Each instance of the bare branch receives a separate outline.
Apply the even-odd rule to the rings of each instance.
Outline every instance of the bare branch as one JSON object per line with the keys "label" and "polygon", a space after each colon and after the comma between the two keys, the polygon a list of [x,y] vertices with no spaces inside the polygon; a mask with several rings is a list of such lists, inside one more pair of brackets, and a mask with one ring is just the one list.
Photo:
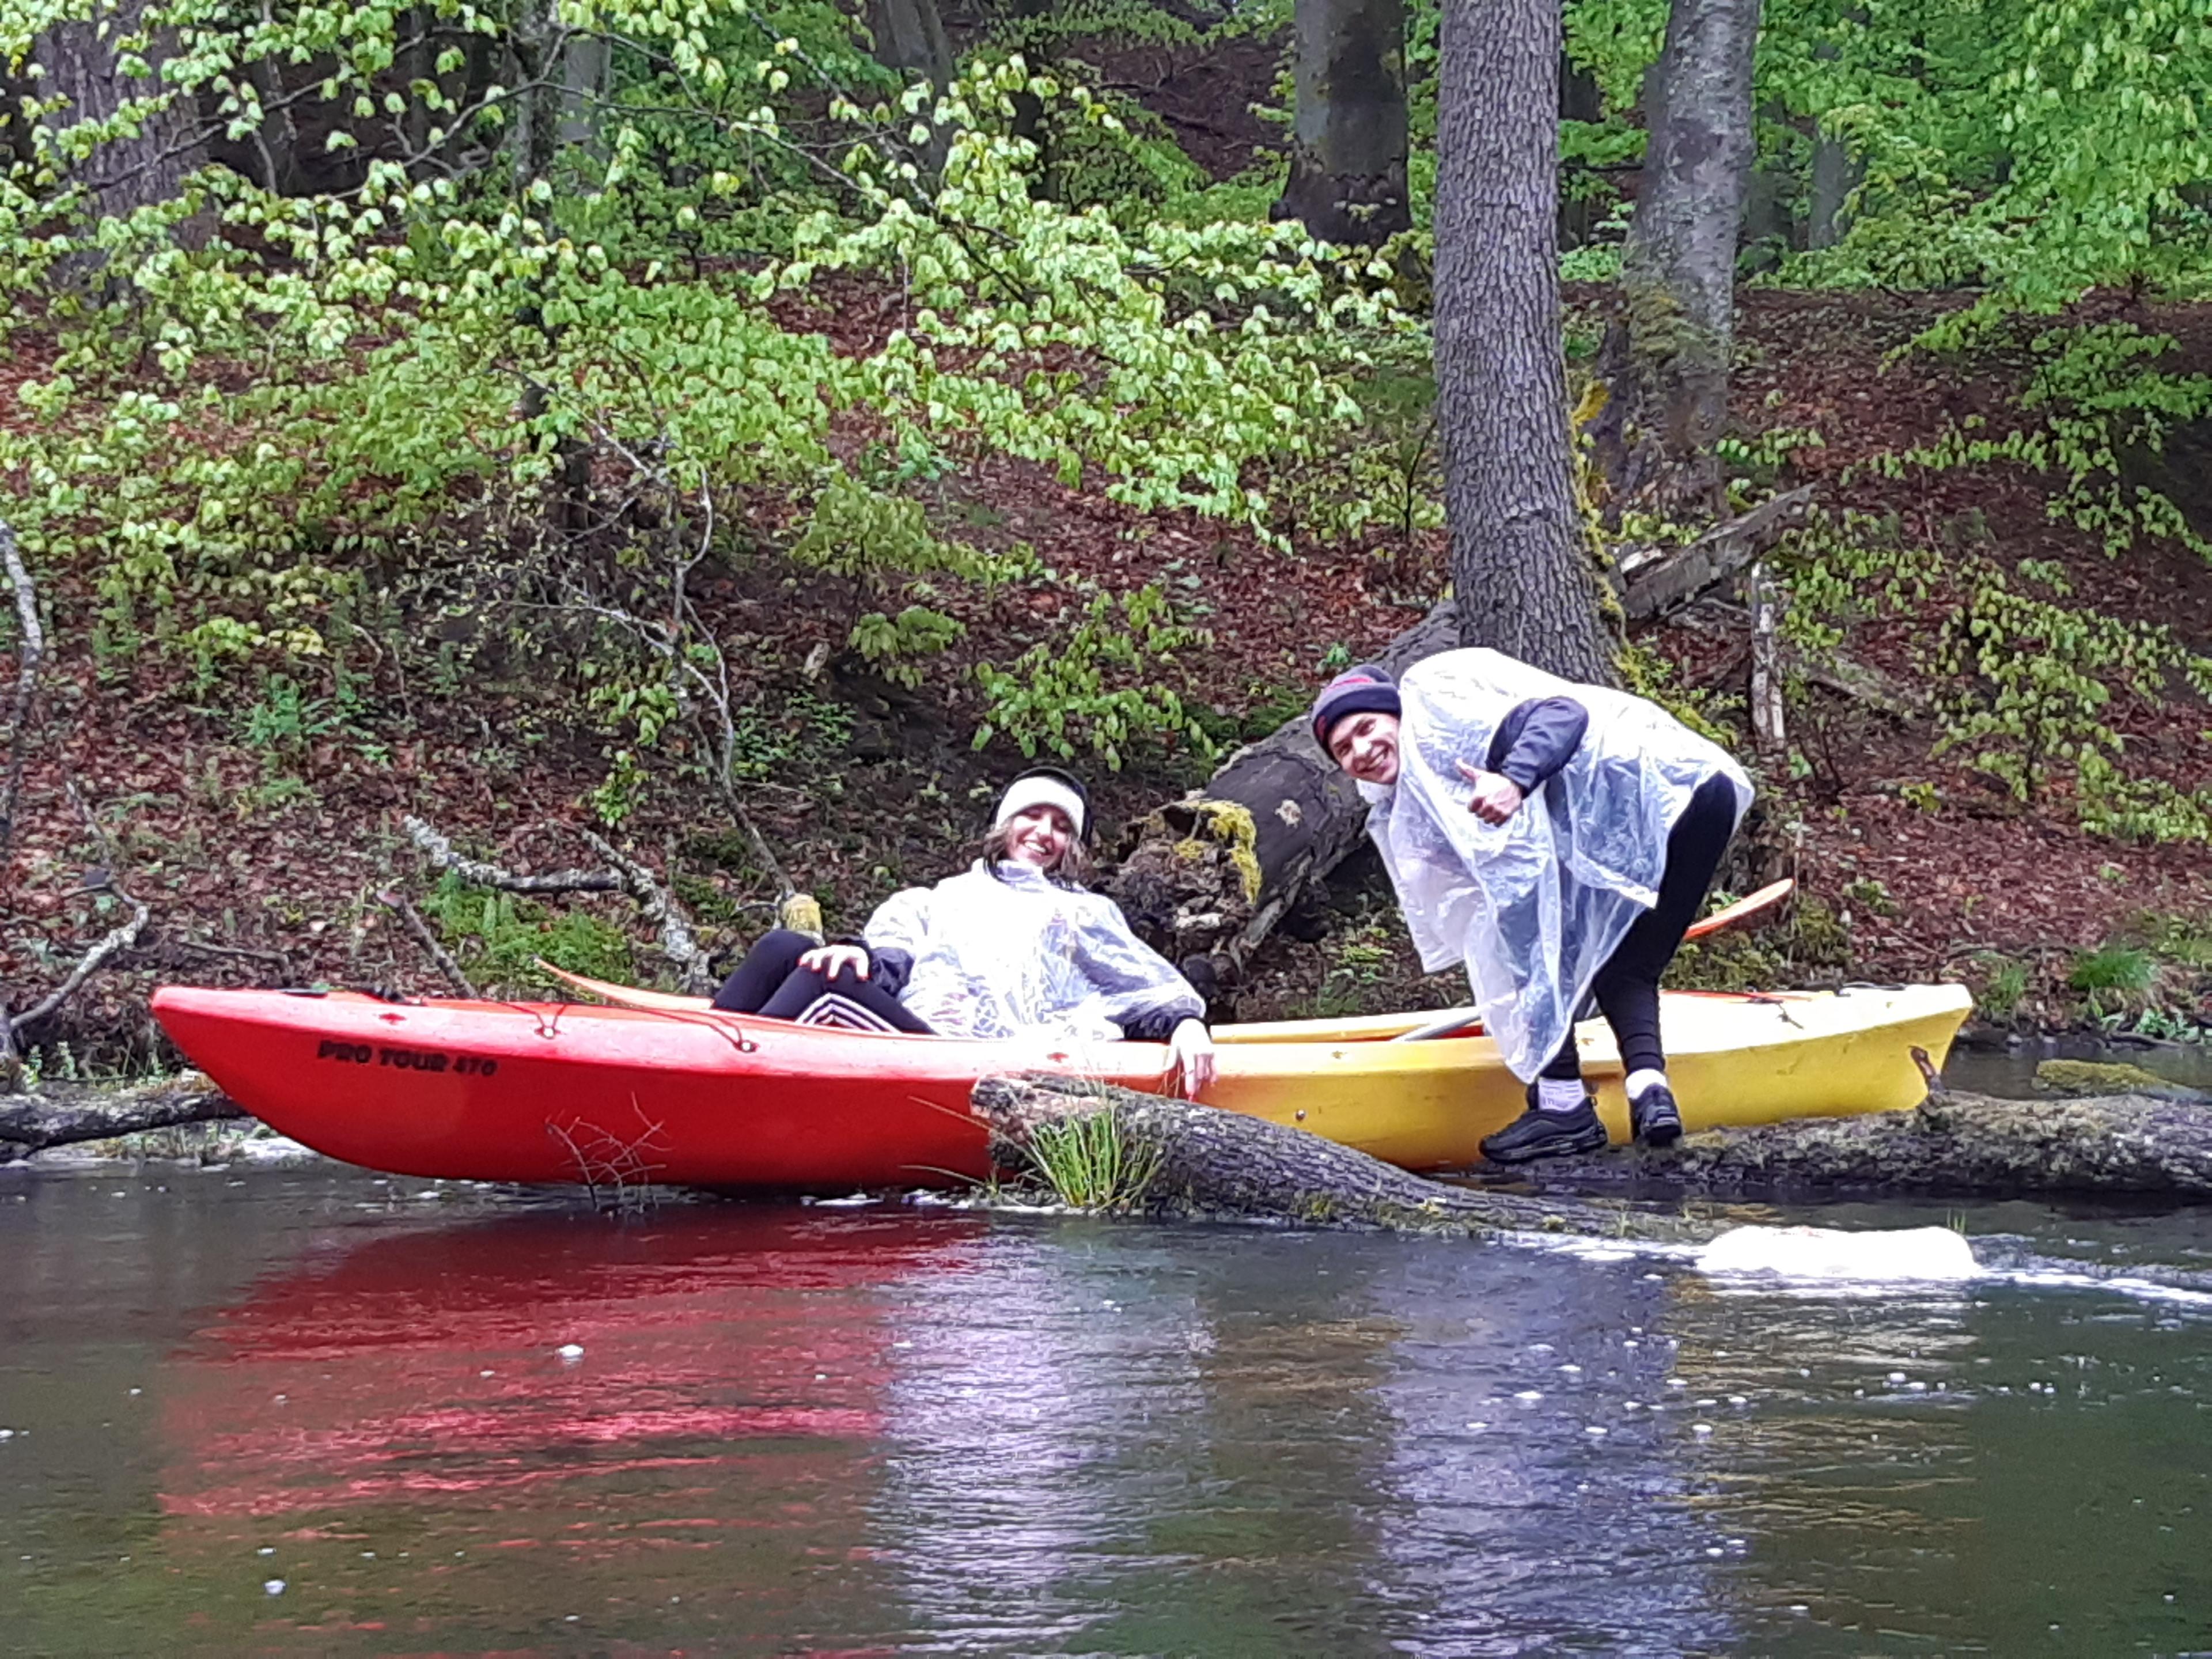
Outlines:
{"label": "bare branch", "polygon": [[404,895],[388,890],[379,894],[379,902],[397,915],[451,984],[465,997],[472,1000],[478,998],[478,991],[455,959],[443,946],[416,908]]}
{"label": "bare branch", "polygon": [[411,814],[403,819],[403,826],[409,836],[438,869],[451,871],[471,884],[523,894],[559,893],[574,891],[624,891],[627,884],[621,877],[608,871],[568,869],[526,877],[457,853],[448,838]]}
{"label": "bare branch", "polygon": [[684,990],[698,994],[712,988],[714,977],[708,956],[695,938],[688,918],[671,886],[663,886],[644,866],[623,854],[611,843],[590,830],[580,830],[583,836],[623,878],[624,887],[648,920],[659,929],[661,951],[681,969]]}

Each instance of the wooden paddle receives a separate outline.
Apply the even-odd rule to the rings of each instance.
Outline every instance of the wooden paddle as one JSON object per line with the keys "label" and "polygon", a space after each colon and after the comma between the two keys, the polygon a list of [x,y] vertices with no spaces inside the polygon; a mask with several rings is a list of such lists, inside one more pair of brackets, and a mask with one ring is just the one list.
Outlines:
{"label": "wooden paddle", "polygon": [[[1685,939],[1702,938],[1761,915],[1775,908],[1794,890],[1794,879],[1784,878],[1692,924],[1685,933]],[[1389,1039],[1394,1042],[1409,1042],[1480,1033],[1479,1009],[1468,1006],[1450,1010],[1437,1019]]]}

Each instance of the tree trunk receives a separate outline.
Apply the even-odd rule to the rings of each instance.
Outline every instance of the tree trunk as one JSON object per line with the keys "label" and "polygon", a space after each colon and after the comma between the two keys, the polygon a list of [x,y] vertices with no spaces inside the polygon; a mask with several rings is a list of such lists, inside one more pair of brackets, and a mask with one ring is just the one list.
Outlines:
{"label": "tree trunk", "polygon": [[1296,108],[1288,183],[1272,214],[1277,220],[1296,218],[1316,237],[1339,244],[1375,246],[1411,226],[1407,175],[1408,137],[1402,0],[1297,0],[1295,16]]}
{"label": "tree trunk", "polygon": [[[1560,66],[1560,116],[1563,120],[1588,124],[1601,122],[1604,112],[1601,90],[1594,75],[1563,53]],[[1563,190],[1559,215],[1559,246],[1568,250],[1589,241],[1598,222],[1598,195],[1588,187],[1589,179],[1577,179],[1576,191]]]}
{"label": "tree trunk", "polygon": [[1646,161],[1624,255],[1620,313],[1609,331],[1600,363],[1610,398],[1595,431],[1615,513],[1630,507],[1677,518],[1724,512],[1722,477],[1713,448],[1725,422],[1736,253],[1748,176],[1753,161],[1753,74],[1759,15],[1759,0],[1673,0],[1662,56],[1650,88]]}
{"label": "tree trunk", "polygon": [[[1367,810],[1348,776],[1321,750],[1302,715],[1231,757],[1199,793],[1159,809],[1126,831],[1103,890],[1115,901],[1139,934],[1175,962],[1209,1000],[1224,1007],[1247,960],[1274,926],[1360,843]],[[1454,607],[1448,601],[1391,643],[1379,659],[1395,673],[1459,642]]]}
{"label": "tree trunk", "polygon": [[[120,0],[91,21],[58,23],[40,36],[33,54],[45,73],[37,88],[40,98],[64,97],[69,107],[44,119],[58,131],[113,117],[126,103],[161,91],[159,71],[166,44],[157,37],[141,53],[150,68],[148,75],[132,76],[121,73],[122,43],[142,27],[146,0]],[[204,159],[204,145],[198,141],[198,113],[189,97],[179,96],[145,118],[136,136],[112,138],[67,171],[71,182],[91,187],[91,211],[98,218],[116,218],[180,195],[185,179]]]}
{"label": "tree trunk", "polygon": [[[924,80],[940,93],[950,85],[957,66],[935,0],[866,0],[866,21],[874,43],[874,57],[887,67],[907,76]],[[950,144],[946,135],[930,122],[931,135],[916,162],[933,178],[941,170]],[[1031,131],[1018,135],[1035,137],[1042,106],[1027,93],[1018,95],[1018,105],[1026,100],[1025,117]],[[1016,8],[1018,16],[1035,16],[1042,8],[1034,3]],[[902,141],[906,123],[895,124]]]}
{"label": "tree trunk", "polygon": [[1454,585],[1463,643],[1490,646],[1574,681],[1614,684],[1613,641],[1600,615],[1598,575],[1576,491],[1562,346],[1557,254],[1559,74],[1562,34],[1558,0],[1446,0],[1443,24],[1435,270],[1435,356]]}
{"label": "tree trunk", "polygon": [[562,118],[560,127],[561,143],[564,147],[599,149],[601,104],[606,92],[611,64],[611,44],[605,37],[574,33],[568,39],[562,58]]}
{"label": "tree trunk", "polygon": [[515,63],[518,89],[513,137],[516,193],[522,197],[536,183],[550,178],[560,144],[567,36],[560,23],[556,0],[522,0],[509,32],[509,46]]}
{"label": "tree trunk", "polygon": [[1815,137],[1812,160],[1808,238],[1808,247],[1816,250],[1833,246],[1840,241],[1848,226],[1845,206],[1851,193],[1859,187],[1863,168],[1840,139],[1829,133],[1824,125]]}

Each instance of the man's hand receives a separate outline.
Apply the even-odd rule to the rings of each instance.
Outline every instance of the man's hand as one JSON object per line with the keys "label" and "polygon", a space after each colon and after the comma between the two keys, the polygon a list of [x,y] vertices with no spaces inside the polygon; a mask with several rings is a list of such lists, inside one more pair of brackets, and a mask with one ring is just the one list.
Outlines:
{"label": "man's hand", "polygon": [[839,944],[818,946],[806,951],[799,959],[799,966],[807,970],[820,973],[828,980],[834,980],[841,971],[849,968],[860,980],[867,980],[870,971],[869,953],[864,947]]}
{"label": "man's hand", "polygon": [[1462,775],[1475,786],[1468,810],[1486,824],[1501,824],[1508,821],[1518,810],[1525,799],[1521,789],[1510,780],[1499,775],[1479,769],[1463,761],[1457,763]]}
{"label": "man's hand", "polygon": [[1216,1079],[1215,1048],[1205,1023],[1194,1018],[1180,1022],[1170,1036],[1168,1072],[1173,1078],[1178,1091],[1186,1097],[1194,1099]]}

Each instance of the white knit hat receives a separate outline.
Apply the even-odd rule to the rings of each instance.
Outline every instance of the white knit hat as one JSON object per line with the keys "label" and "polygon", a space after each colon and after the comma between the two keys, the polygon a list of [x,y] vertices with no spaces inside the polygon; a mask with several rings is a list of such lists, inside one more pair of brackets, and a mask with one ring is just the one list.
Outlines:
{"label": "white knit hat", "polygon": [[1057,769],[1039,769],[1022,775],[1011,783],[998,804],[992,828],[1003,829],[1013,817],[1038,805],[1052,805],[1066,814],[1078,840],[1087,840],[1090,830],[1088,793],[1076,779]]}

